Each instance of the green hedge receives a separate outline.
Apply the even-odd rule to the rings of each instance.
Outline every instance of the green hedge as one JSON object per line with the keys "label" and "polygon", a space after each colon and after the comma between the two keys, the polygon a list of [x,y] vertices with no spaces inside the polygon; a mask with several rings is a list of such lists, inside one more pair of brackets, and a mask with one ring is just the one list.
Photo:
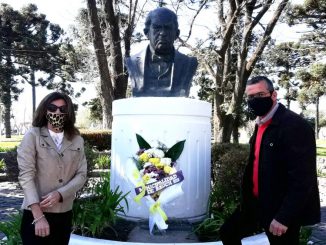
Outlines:
{"label": "green hedge", "polygon": [[99,130],[93,131],[95,130],[90,131],[88,130],[81,130],[81,135],[83,138],[85,142],[86,142],[94,148],[98,150],[98,151],[109,150],[111,149],[111,130]]}
{"label": "green hedge", "polygon": [[16,150],[17,146],[16,145],[14,146],[9,145],[7,146],[0,146],[0,152],[6,152]]}
{"label": "green hedge", "polygon": [[6,176],[8,181],[14,181],[14,182],[18,181],[18,177],[19,171],[17,160],[17,147],[9,149],[5,152],[0,152],[0,160],[5,163],[5,170]]}
{"label": "green hedge", "polygon": [[196,227],[195,232],[198,236],[200,241],[215,241],[219,240],[219,236],[218,232],[225,219],[232,213],[239,203],[242,177],[245,165],[247,164],[249,153],[249,149],[248,145],[232,144],[227,143],[223,144],[214,144],[212,147],[212,187],[209,206],[209,217]]}
{"label": "green hedge", "polygon": [[243,172],[248,160],[249,154],[249,145],[235,144],[225,143],[227,144],[214,144],[212,148],[212,172],[213,190],[216,190],[214,196],[212,196],[212,200],[215,207],[219,208],[229,201],[235,202],[239,201],[242,178]]}

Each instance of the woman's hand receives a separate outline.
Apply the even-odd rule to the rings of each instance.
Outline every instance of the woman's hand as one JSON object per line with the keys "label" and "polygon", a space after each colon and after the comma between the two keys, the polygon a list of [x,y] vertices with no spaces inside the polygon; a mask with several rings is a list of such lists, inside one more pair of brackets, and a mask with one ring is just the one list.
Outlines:
{"label": "woman's hand", "polygon": [[50,233],[50,228],[48,223],[45,217],[43,217],[34,224],[35,228],[35,234],[36,236],[45,237],[49,235]]}
{"label": "woman's hand", "polygon": [[42,197],[43,200],[40,202],[40,206],[42,209],[47,208],[49,208],[54,206],[59,202],[61,198],[61,194],[57,191],[54,191]]}
{"label": "woman's hand", "polygon": [[35,203],[30,206],[33,216],[34,220],[32,224],[34,224],[35,230],[35,235],[38,236],[44,237],[49,235],[50,233],[50,228],[48,223],[40,207],[39,203]]}

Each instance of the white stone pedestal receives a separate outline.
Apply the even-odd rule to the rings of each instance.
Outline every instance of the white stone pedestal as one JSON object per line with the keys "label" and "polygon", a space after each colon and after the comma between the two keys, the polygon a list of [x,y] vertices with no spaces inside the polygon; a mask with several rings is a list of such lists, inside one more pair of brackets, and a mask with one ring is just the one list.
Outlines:
{"label": "white stone pedestal", "polygon": [[203,219],[207,212],[208,199],[210,194],[211,166],[211,104],[207,102],[185,98],[139,97],[113,101],[113,115],[112,136],[111,159],[111,189],[115,189],[117,185],[125,193],[131,191],[128,196],[129,210],[126,210],[126,219],[148,219],[149,215],[148,209],[145,204],[141,205],[137,204],[133,199],[135,197],[134,186],[128,181],[126,173],[126,163],[130,157],[133,157],[139,149],[136,137],[136,133],[142,136],[152,147],[157,146],[157,141],[162,142],[169,148],[177,142],[185,139],[186,141],[184,149],[177,162],[176,168],[183,171],[184,179],[182,186],[184,193],[182,196],[167,204],[163,208],[169,218],[182,219],[193,221],[197,221]]}

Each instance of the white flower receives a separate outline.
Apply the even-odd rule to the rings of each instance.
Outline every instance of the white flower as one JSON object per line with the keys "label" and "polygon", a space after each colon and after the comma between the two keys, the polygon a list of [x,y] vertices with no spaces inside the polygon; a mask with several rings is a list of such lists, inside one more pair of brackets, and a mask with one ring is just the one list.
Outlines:
{"label": "white flower", "polygon": [[162,150],[158,149],[154,149],[154,157],[157,158],[164,158],[164,152]]}
{"label": "white flower", "polygon": [[154,148],[150,148],[150,149],[145,150],[145,154],[146,152],[150,158],[152,158],[154,154]]}
{"label": "white flower", "polygon": [[171,166],[170,165],[172,161],[171,158],[161,158],[160,162],[164,164],[165,165]]}
{"label": "white flower", "polygon": [[158,176],[158,174],[153,172],[152,172],[148,174],[150,175],[149,176],[152,178]]}
{"label": "white flower", "polygon": [[146,162],[143,167],[145,169],[147,167],[152,165],[152,163],[150,162]]}
{"label": "white flower", "polygon": [[148,149],[144,152],[147,153],[150,158],[163,158],[164,156],[164,152],[162,150],[155,148],[152,148]]}

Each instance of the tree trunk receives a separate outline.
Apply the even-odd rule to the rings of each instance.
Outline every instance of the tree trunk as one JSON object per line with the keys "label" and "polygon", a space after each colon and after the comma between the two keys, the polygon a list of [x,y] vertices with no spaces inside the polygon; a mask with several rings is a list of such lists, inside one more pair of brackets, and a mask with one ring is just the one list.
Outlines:
{"label": "tree trunk", "polygon": [[316,100],[316,108],[315,123],[315,135],[316,139],[319,139],[319,97],[317,97]]}
{"label": "tree trunk", "polygon": [[33,69],[32,69],[30,74],[31,78],[30,84],[32,88],[32,111],[33,117],[31,118],[34,118],[34,116],[36,108],[36,90],[35,77],[35,73]]}
{"label": "tree trunk", "polygon": [[225,118],[224,117],[225,122],[219,122],[220,126],[223,129],[220,133],[222,134],[220,138],[221,142],[230,142],[235,117],[239,115],[245,89],[246,82],[251,74],[257,61],[263,52],[267,44],[270,40],[272,32],[281,14],[289,0],[282,0],[275,11],[268,24],[263,35],[257,45],[250,58],[248,56],[250,45],[251,40],[250,39],[254,26],[258,24],[263,15],[265,14],[269,7],[269,5],[263,7],[260,14],[253,20],[251,20],[251,16],[250,11],[247,13],[250,18],[247,19],[252,21],[251,22],[246,22],[245,31],[243,34],[242,40],[241,47],[239,51],[238,56],[236,76],[236,81],[231,101],[228,107]]}
{"label": "tree trunk", "polygon": [[233,119],[232,115],[226,115],[223,120],[219,120],[218,129],[218,133],[217,142],[224,143],[228,143],[231,141],[231,137],[233,128],[234,118]]}
{"label": "tree trunk", "polygon": [[112,124],[112,109],[113,93],[113,89],[112,85],[111,78],[108,66],[107,56],[105,52],[102,35],[101,34],[100,24],[98,18],[97,9],[95,0],[87,0],[87,5],[89,17],[91,28],[92,38],[98,65],[100,76],[100,82],[101,94],[100,94],[103,99],[103,105],[102,103],[103,111],[103,119],[106,118],[105,126],[110,127]]}
{"label": "tree trunk", "polygon": [[126,94],[128,81],[128,77],[124,69],[124,65],[121,47],[121,43],[119,23],[119,17],[115,14],[112,0],[103,0],[104,11],[105,15],[105,20],[107,24],[110,38],[110,47],[112,72],[112,76],[114,87],[114,99],[118,99],[125,98]]}
{"label": "tree trunk", "polygon": [[5,80],[4,83],[4,87],[3,85],[1,93],[2,91],[1,102],[3,103],[4,107],[4,120],[5,132],[6,138],[11,138],[11,121],[10,123],[11,115],[11,104],[12,106],[11,89],[12,76],[9,71],[12,67],[13,66],[10,55],[6,55],[6,68],[8,69],[3,76]]}
{"label": "tree trunk", "polygon": [[217,116],[216,100],[216,96],[214,96],[213,105],[213,116],[212,114],[213,120],[213,140],[215,143],[218,142],[218,137],[219,133],[218,135],[219,129],[218,124],[219,120]]}
{"label": "tree trunk", "polygon": [[2,127],[3,113],[3,109],[1,103],[0,104],[0,136],[2,136]]}
{"label": "tree trunk", "polygon": [[5,132],[6,138],[11,138],[11,121],[10,123],[11,115],[11,103],[12,105],[11,98],[11,93],[9,85],[8,87],[7,85],[4,92],[3,90],[3,96],[2,102],[4,105],[4,120]]}
{"label": "tree trunk", "polygon": [[233,143],[239,143],[239,131],[240,117],[238,114],[235,119],[233,127],[232,134]]}
{"label": "tree trunk", "polygon": [[105,104],[104,99],[101,99],[102,111],[102,128],[105,129],[111,129],[112,127],[112,119],[113,121],[112,113],[107,113],[107,109],[105,108]]}
{"label": "tree trunk", "polygon": [[287,91],[287,95],[288,93],[287,100],[286,98],[287,104],[286,105],[287,109],[290,109],[290,105],[291,101],[289,94],[290,96],[290,90],[288,87]]}

